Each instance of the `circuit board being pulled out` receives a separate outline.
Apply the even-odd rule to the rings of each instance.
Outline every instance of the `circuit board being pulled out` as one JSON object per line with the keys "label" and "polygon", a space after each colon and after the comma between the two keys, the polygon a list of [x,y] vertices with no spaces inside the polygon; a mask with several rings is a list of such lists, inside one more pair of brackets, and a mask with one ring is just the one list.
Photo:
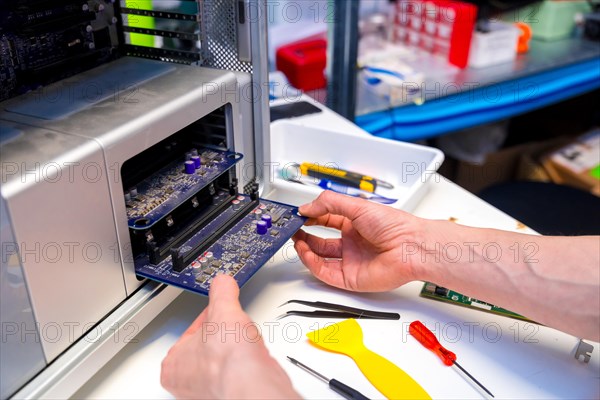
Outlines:
{"label": "circuit board being pulled out", "polygon": [[[156,265],[151,264],[146,256],[139,257],[134,261],[137,275],[172,285],[194,292],[207,295],[212,280],[218,274],[227,274],[233,277],[241,287],[271,258],[304,223],[306,219],[298,215],[296,207],[261,199],[253,200],[247,195],[238,195],[231,205],[191,237],[180,247],[177,253],[166,258]],[[185,258],[186,264],[179,273],[173,266],[173,257],[190,256]],[[208,243],[208,247],[199,254],[193,253],[200,243]],[[235,223],[224,232],[218,231],[232,219]],[[270,219],[271,227],[265,227],[264,221]],[[210,239],[218,232],[215,241]],[[241,212],[241,217],[236,216]]]}
{"label": "circuit board being pulled out", "polygon": [[[167,215],[180,205],[191,198],[201,189],[208,185],[242,159],[243,155],[237,153],[209,148],[191,149],[186,160],[178,160],[171,163],[150,176],[135,186],[125,191],[125,196],[128,224],[131,229],[146,229]],[[186,172],[185,162],[189,162],[192,157],[198,157],[199,165]]]}
{"label": "circuit board being pulled out", "polygon": [[434,284],[433,283],[425,282],[420,294],[423,297],[461,306],[479,310],[495,314],[517,319],[534,322],[521,315],[505,309],[470,297],[462,294]]}

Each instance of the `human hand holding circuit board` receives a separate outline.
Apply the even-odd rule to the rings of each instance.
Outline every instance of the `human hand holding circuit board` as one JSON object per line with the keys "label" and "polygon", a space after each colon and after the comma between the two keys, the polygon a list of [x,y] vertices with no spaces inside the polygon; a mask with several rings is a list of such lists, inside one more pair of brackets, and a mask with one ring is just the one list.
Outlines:
{"label": "human hand holding circuit board", "polygon": [[[320,225],[341,230],[341,239],[323,239],[300,231],[294,237],[295,245],[301,260],[317,278],[328,284],[352,291],[388,291],[413,280],[427,280],[509,308],[542,323],[597,342],[600,337],[600,310],[586,305],[600,303],[600,257],[597,252],[599,237],[539,237],[489,229],[471,228],[444,221],[425,220],[378,204],[326,191],[311,203],[300,207],[299,212],[308,219],[307,225]],[[211,287],[210,304],[169,353],[162,367],[162,384],[177,397],[197,397],[205,395],[214,398],[260,398],[270,396],[281,398],[297,398],[288,378],[274,359],[270,357],[261,340],[252,343],[236,342],[205,343],[200,340],[203,321],[248,323],[250,319],[241,309],[237,296],[238,289],[230,277],[216,277]],[[510,256],[491,261],[475,249],[463,260],[448,261],[439,251],[444,243],[493,241],[501,248],[535,242],[538,247],[537,265]],[[222,382],[202,373],[205,368],[226,373],[243,365],[244,371],[257,371],[261,376],[255,380],[230,379],[227,383],[229,393],[218,390]],[[531,296],[541,290],[552,290],[557,300],[549,303]],[[204,352],[215,352],[217,356],[203,357]],[[573,309],[588,310],[579,314],[568,312]],[[544,274],[535,270],[542,267]],[[209,367],[203,364],[210,360]],[[187,372],[179,373],[183,367]]]}
{"label": "human hand holding circuit board", "polygon": [[[216,277],[211,286],[208,306],[184,333],[171,349],[162,363],[161,384],[177,398],[204,398],[208,399],[231,398],[284,398],[289,399],[300,398],[293,389],[289,379],[281,367],[269,354],[260,336],[259,332],[247,314],[242,309],[238,299],[239,293],[239,286],[232,277],[223,274]],[[236,340],[222,341],[220,334],[207,334],[206,330],[209,326],[215,329],[224,329],[231,333],[240,327],[244,327],[247,340]]]}

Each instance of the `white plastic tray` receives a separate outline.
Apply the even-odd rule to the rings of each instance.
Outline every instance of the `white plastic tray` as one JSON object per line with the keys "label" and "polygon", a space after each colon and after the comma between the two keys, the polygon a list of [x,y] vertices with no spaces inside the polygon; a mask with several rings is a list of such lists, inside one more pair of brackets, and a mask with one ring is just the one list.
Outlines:
{"label": "white plastic tray", "polygon": [[[364,136],[308,127],[284,120],[271,123],[271,159],[277,170],[295,163],[309,162],[322,165],[333,166],[371,176],[391,183],[395,189],[377,189],[377,193],[387,197],[398,199],[391,207],[412,211],[426,192],[425,184],[443,162],[445,156],[439,149],[369,136]],[[271,185],[272,189],[267,197],[273,200],[295,205],[300,205],[311,201],[323,191],[319,187],[303,185],[286,181],[276,174]]]}

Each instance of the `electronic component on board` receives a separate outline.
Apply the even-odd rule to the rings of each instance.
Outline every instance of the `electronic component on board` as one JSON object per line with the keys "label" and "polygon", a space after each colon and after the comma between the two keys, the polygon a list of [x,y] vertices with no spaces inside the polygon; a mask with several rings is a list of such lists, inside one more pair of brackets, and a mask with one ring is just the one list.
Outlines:
{"label": "electronic component on board", "polygon": [[256,224],[256,233],[260,235],[265,235],[268,231],[268,227],[266,222],[264,221],[258,221]]}
{"label": "electronic component on board", "polygon": [[189,161],[185,161],[184,166],[185,164],[185,173],[188,174],[194,174],[196,169],[194,161],[188,160]]}
{"label": "electronic component on board", "polygon": [[[201,158],[197,155],[192,155],[191,157],[191,161],[193,161],[195,168],[195,169],[199,169],[201,166]],[[196,151],[197,153],[197,150]]]}
{"label": "electronic component on board", "polygon": [[530,322],[534,322],[521,315],[505,309],[470,297],[443,287],[437,285],[433,283],[426,282],[423,287],[420,294],[423,297],[461,306],[480,310],[517,319],[525,320]]}
{"label": "electronic component on board", "polygon": [[270,215],[264,214],[264,216],[263,214],[261,218],[266,224],[268,229],[272,227],[272,219]]}

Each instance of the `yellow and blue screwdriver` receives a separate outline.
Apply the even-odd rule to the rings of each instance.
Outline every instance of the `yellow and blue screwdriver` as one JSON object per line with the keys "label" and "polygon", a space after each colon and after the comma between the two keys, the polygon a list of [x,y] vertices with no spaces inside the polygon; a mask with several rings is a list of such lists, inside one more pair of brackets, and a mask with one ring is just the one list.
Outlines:
{"label": "yellow and blue screwdriver", "polygon": [[424,324],[419,321],[413,321],[409,326],[409,332],[414,338],[426,348],[437,354],[446,366],[455,366],[458,368],[475,383],[488,394],[493,398],[495,396],[461,366],[456,361],[456,355],[442,346],[435,336]]}
{"label": "yellow and blue screwdriver", "polygon": [[323,179],[338,183],[350,187],[356,188],[373,194],[378,187],[393,189],[393,185],[385,181],[368,176],[362,174],[341,169],[313,163],[304,162],[298,165],[301,174],[307,176],[322,180]]}

